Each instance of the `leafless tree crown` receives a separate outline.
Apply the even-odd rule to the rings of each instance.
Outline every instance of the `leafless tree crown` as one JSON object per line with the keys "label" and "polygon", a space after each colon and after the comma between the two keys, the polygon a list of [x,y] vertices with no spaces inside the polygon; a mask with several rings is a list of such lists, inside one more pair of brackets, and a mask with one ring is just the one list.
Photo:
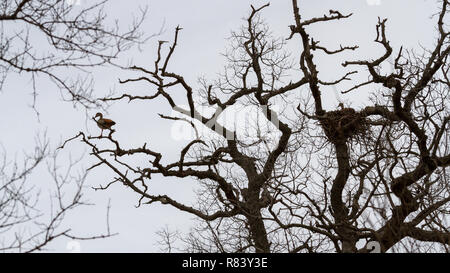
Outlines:
{"label": "leafless tree crown", "polygon": [[142,23],[146,15],[146,10],[142,10],[141,14],[135,18],[128,30],[121,30],[117,22],[109,22],[103,7],[107,0],[81,5],[76,5],[66,0],[3,0],[0,5],[0,91],[9,73],[17,73],[30,76],[33,82],[32,88],[34,98],[38,93],[38,85],[41,78],[46,77],[56,84],[61,93],[62,99],[84,105],[86,107],[99,106],[93,99],[93,82],[90,76],[90,68],[113,62],[119,54],[134,45],[143,41],[143,34],[140,29]]}
{"label": "leafless tree crown", "polygon": [[[289,26],[290,34],[286,39],[273,38],[260,15],[269,4],[253,7],[242,29],[232,32],[225,71],[217,81],[202,80],[200,88],[194,87],[169,63],[174,58],[182,28],[177,27],[170,46],[160,40],[154,63],[146,67],[132,66],[128,68],[138,73],[135,78],[124,79],[119,83],[144,82],[153,87],[154,93],[139,97],[130,93],[98,99],[102,101],[129,100],[162,101],[184,117],[160,115],[163,119],[188,122],[195,129],[206,126],[212,134],[199,137],[189,142],[180,152],[179,160],[164,165],[164,151],[159,151],[150,143],[131,148],[124,147],[114,135],[93,137],[81,132],[72,139],[82,139],[99,163],[91,167],[106,166],[114,173],[115,179],[98,187],[106,190],[111,184],[120,183],[139,195],[139,206],[158,202],[197,216],[202,224],[182,239],[186,244],[186,250],[194,252],[368,252],[367,242],[376,242],[382,251],[448,251],[450,240],[448,221],[450,193],[448,168],[450,164],[449,105],[449,69],[450,35],[447,24],[449,1],[441,1],[439,13],[434,18],[437,22],[437,37],[434,48],[419,54],[401,48],[393,49],[385,32],[389,21],[379,18],[375,28],[375,42],[384,48],[384,54],[374,59],[345,61],[342,65],[342,77],[330,82],[321,79],[315,55],[329,56],[359,49],[354,45],[331,49],[323,45],[308,32],[309,26],[345,20],[353,15],[334,10],[320,17],[302,18],[297,0],[292,0],[293,24]],[[351,80],[351,75],[368,71],[370,79],[342,92],[358,94],[365,86],[378,91],[372,92],[372,105],[357,109],[341,104],[338,109],[326,110],[323,105],[323,90],[325,86],[339,87],[342,82]],[[277,127],[266,134],[259,132],[255,140],[249,141],[245,131],[225,127],[217,121],[217,114],[233,107],[250,105],[260,107],[266,124]],[[148,188],[155,176],[196,179],[201,187],[196,205],[184,204],[167,195],[155,195]],[[296,60],[283,50],[285,43],[297,43],[300,58]],[[393,56],[393,72],[385,74],[380,67]],[[180,86],[186,101],[176,101],[173,89]],[[133,164],[132,158],[145,156],[149,162],[145,166]],[[216,109],[213,115],[202,114],[201,105]],[[171,245],[170,232],[165,230],[163,238]],[[198,88],[202,102],[196,102],[194,94]],[[282,111],[274,112],[275,105],[281,105]]]}

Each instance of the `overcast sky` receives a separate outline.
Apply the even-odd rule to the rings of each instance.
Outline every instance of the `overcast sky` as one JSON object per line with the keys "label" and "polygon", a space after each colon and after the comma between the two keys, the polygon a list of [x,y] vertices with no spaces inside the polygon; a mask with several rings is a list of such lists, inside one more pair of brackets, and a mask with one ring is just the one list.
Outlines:
{"label": "overcast sky", "polygon": [[[172,40],[175,26],[180,25],[183,29],[179,35],[178,47],[170,65],[172,71],[182,75],[194,87],[199,87],[197,80],[200,75],[212,80],[223,67],[225,59],[219,54],[225,51],[230,31],[237,28],[244,23],[243,18],[249,14],[251,4],[258,7],[268,1],[220,0],[143,0],[127,1],[111,0],[108,6],[108,15],[127,25],[132,15],[141,6],[148,6],[149,12],[143,28],[147,34],[157,33],[164,26],[162,35],[151,39],[141,49],[127,52],[121,60],[125,63],[129,59],[141,66],[153,67],[158,40]],[[300,0],[300,13],[305,18],[320,16],[332,9],[339,10],[343,13],[355,13],[351,18],[340,22],[319,24],[310,29],[313,35],[324,45],[334,48],[344,45],[358,44],[361,48],[343,57],[351,59],[376,58],[382,51],[381,45],[374,43],[377,17],[388,18],[387,35],[396,53],[400,46],[418,49],[420,45],[428,47],[434,43],[436,19],[429,17],[436,12],[436,0],[332,0],[326,1]],[[117,236],[103,240],[80,242],[81,252],[159,252],[155,232],[167,225],[173,230],[188,231],[192,216],[158,204],[135,208],[139,197],[130,190],[119,184],[105,191],[97,191],[87,188],[84,196],[96,205],[77,210],[65,220],[65,224],[73,229],[76,234],[87,236],[105,232],[105,215],[107,202],[111,199],[110,223],[112,232],[119,232]],[[73,136],[81,131],[97,134],[100,132],[92,120],[87,120],[83,109],[62,101],[54,85],[41,81],[38,87],[42,91],[37,100],[37,107],[40,112],[39,120],[30,105],[32,101],[30,82],[23,80],[20,75],[10,75],[0,96],[0,141],[11,159],[34,147],[34,134],[46,131],[53,148],[62,140]],[[137,147],[147,143],[170,158],[175,158],[185,142],[174,137],[171,122],[163,122],[157,117],[157,113],[171,114],[171,109],[161,100],[153,102],[115,103],[106,114],[117,122],[115,135],[125,147]],[[293,24],[291,0],[272,1],[262,14],[275,36],[287,38],[290,34],[288,25]],[[95,71],[95,86],[99,96],[114,88],[118,91],[154,93],[152,89],[133,90],[116,82],[118,78],[125,79],[130,73],[108,68],[102,68]],[[193,201],[191,188],[195,181],[155,177],[152,186],[153,192],[168,192],[172,196],[189,204]],[[367,101],[368,90],[337,96],[334,91],[324,89],[324,104],[327,109],[335,108],[340,100],[357,107]],[[337,63],[318,58],[320,74],[324,80],[332,80],[342,76],[343,71]],[[87,184],[94,186],[107,183],[112,176],[110,171],[103,168],[90,173]],[[29,178],[37,185],[45,187],[49,179],[44,165]],[[48,246],[52,251],[67,252],[69,239],[59,239]],[[69,149],[74,157],[86,151],[82,145],[74,143]],[[292,52],[299,46],[298,39],[291,39],[287,46]],[[60,165],[64,166],[69,150],[61,155]],[[43,191],[41,205],[46,206],[48,193]],[[86,157],[81,166],[89,167],[93,160]],[[88,0],[80,0],[80,5],[88,5]],[[88,116],[93,116],[97,110],[92,110]]]}

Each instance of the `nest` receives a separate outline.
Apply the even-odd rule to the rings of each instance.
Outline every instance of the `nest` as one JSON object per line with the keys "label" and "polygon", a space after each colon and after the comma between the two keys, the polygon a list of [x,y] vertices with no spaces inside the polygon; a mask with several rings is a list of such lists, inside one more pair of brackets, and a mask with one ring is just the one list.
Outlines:
{"label": "nest", "polygon": [[367,121],[366,117],[357,112],[352,108],[344,108],[340,110],[330,111],[325,113],[324,117],[321,117],[319,121],[329,141],[333,143],[349,140],[358,136],[365,137],[370,127]]}

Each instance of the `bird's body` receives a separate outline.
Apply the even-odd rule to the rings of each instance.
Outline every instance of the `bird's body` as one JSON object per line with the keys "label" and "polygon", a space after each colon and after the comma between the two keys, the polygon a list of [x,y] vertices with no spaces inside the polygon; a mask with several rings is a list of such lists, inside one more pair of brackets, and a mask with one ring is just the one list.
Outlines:
{"label": "bird's body", "polygon": [[[99,128],[102,129],[102,133],[100,134],[103,134],[103,130],[109,130],[113,131],[111,128],[112,126],[116,124],[113,120],[105,118],[102,117],[104,116],[100,113],[97,113],[94,118],[94,119],[96,122]],[[99,117],[99,119],[95,119],[95,118]]]}
{"label": "bird's body", "polygon": [[102,129],[110,129],[111,127],[111,126],[115,125],[115,122],[109,119],[103,118],[98,120],[97,121],[97,125]]}

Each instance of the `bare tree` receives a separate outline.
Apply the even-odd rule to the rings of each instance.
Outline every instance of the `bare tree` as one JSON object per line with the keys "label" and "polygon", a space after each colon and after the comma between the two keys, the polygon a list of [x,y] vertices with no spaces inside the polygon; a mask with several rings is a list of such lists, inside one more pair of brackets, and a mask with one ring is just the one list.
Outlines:
{"label": "bare tree", "polygon": [[[4,91],[8,75],[15,74],[33,81],[29,87],[32,91],[34,110],[39,114],[36,104],[36,96],[41,92],[48,92],[40,88],[39,83],[50,80],[59,91],[63,100],[72,102],[76,105],[82,105],[86,109],[103,106],[95,101],[93,94],[93,80],[91,74],[93,68],[105,65],[114,65],[121,53],[146,40],[140,28],[146,16],[146,9],[141,9],[139,15],[134,17],[128,29],[119,28],[119,23],[105,14],[106,0],[75,5],[75,1],[59,0],[5,0],[0,2],[0,91]],[[78,236],[65,226],[63,220],[70,211],[82,205],[90,205],[81,197],[88,172],[74,174],[78,161],[68,162],[64,168],[59,168],[56,159],[58,153],[51,150],[47,139],[37,143],[34,152],[24,155],[22,159],[12,161],[6,157],[6,148],[1,154],[3,158],[0,163],[0,251],[31,252],[46,249],[48,243],[59,237],[63,237],[82,240],[87,239],[105,238],[112,235],[108,226],[106,234],[84,237]],[[47,181],[35,181],[36,177],[31,176],[36,169],[42,168],[46,161],[48,165],[48,172],[53,178],[53,187],[49,188],[50,197],[41,193],[44,189],[40,187]],[[49,207],[42,207],[43,200],[48,200]]]}
{"label": "bare tree", "polygon": [[0,78],[0,91],[9,72],[29,75],[33,82],[32,86],[34,98],[38,93],[38,78],[46,77],[56,84],[64,100],[81,104],[86,107],[98,106],[92,98],[92,80],[89,68],[110,64],[124,51],[135,45],[144,41],[143,34],[139,29],[146,15],[146,9],[142,9],[140,15],[134,19],[128,30],[123,31],[119,29],[118,22],[108,21],[104,8],[107,0],[87,4],[75,5],[75,1],[59,0],[46,1],[42,0],[4,0],[0,5]]}
{"label": "bare tree", "polygon": [[[92,137],[81,132],[70,140],[79,139],[89,146],[98,163],[91,167],[106,166],[116,175],[112,181],[98,188],[105,189],[116,183],[122,184],[139,195],[139,205],[158,202],[197,216],[202,223],[183,239],[187,245],[186,251],[199,252],[369,252],[374,245],[381,251],[448,251],[450,240],[448,221],[450,193],[448,168],[450,164],[449,143],[449,70],[450,34],[444,21],[448,14],[449,2],[444,0],[436,17],[438,29],[435,47],[420,54],[410,51],[392,48],[386,35],[387,19],[380,19],[376,25],[376,42],[386,50],[382,56],[368,60],[350,60],[342,63],[342,77],[330,82],[321,79],[314,55],[322,54],[331,57],[345,51],[357,50],[358,46],[343,46],[334,50],[321,45],[308,32],[309,26],[346,19],[352,15],[330,10],[328,15],[307,19],[301,17],[297,1],[292,0],[293,25],[289,26],[291,33],[286,39],[272,37],[268,26],[260,17],[261,11],[269,5],[253,8],[242,29],[232,33],[230,50],[226,54],[228,62],[221,78],[210,83],[203,79],[199,94],[202,101],[196,101],[194,93],[197,88],[188,83],[182,75],[170,69],[181,28],[175,28],[175,36],[167,53],[163,53],[164,41],[160,41],[154,66],[150,68],[134,66],[129,67],[140,75],[123,81],[119,83],[145,82],[154,87],[155,93],[140,97],[129,93],[98,99],[107,102],[119,100],[164,100],[179,116],[160,115],[162,119],[185,121],[197,131],[208,127],[210,134],[198,135],[181,150],[179,160],[163,165],[164,153],[144,143],[141,147],[124,148],[111,132],[108,136]],[[372,94],[372,104],[356,110],[341,103],[338,109],[324,110],[322,90],[326,87],[338,87],[356,73],[366,73],[370,74],[368,82],[358,83],[341,93],[357,92],[364,87],[376,89]],[[148,190],[148,183],[156,174],[164,177],[193,178],[199,182],[198,201],[195,205],[184,204],[167,195],[157,195]],[[218,122],[220,114],[234,107],[249,107],[259,114],[263,122],[254,122],[252,127],[236,125],[234,129]],[[299,61],[283,50],[286,43],[294,42],[293,36],[299,38]],[[386,74],[381,67],[392,55],[394,71]],[[148,158],[148,166],[136,165],[132,159],[138,156]],[[185,102],[176,101],[180,96],[173,95],[178,86],[185,92]],[[215,114],[207,114],[201,107],[206,104]],[[251,136],[250,128],[257,132]],[[346,70],[350,67],[360,70]]]}
{"label": "bare tree", "polygon": [[[77,240],[88,240],[106,238],[115,235],[110,233],[109,226],[109,221],[107,221],[106,233],[98,235],[92,235],[84,237],[74,234],[70,227],[66,227],[64,221],[65,216],[73,210],[81,206],[93,205],[84,201],[83,194],[84,186],[88,173],[84,171],[76,171],[77,164],[81,161],[83,157],[66,162],[62,168],[58,152],[51,153],[48,140],[44,138],[39,138],[34,153],[24,155],[23,166],[19,166],[17,162],[9,162],[4,151],[0,166],[0,252],[33,252],[47,249],[47,245],[54,240],[61,237]],[[43,165],[47,165],[50,182],[42,174],[38,185],[30,182],[30,178],[35,170]],[[109,205],[107,211],[107,220],[109,213]]]}

